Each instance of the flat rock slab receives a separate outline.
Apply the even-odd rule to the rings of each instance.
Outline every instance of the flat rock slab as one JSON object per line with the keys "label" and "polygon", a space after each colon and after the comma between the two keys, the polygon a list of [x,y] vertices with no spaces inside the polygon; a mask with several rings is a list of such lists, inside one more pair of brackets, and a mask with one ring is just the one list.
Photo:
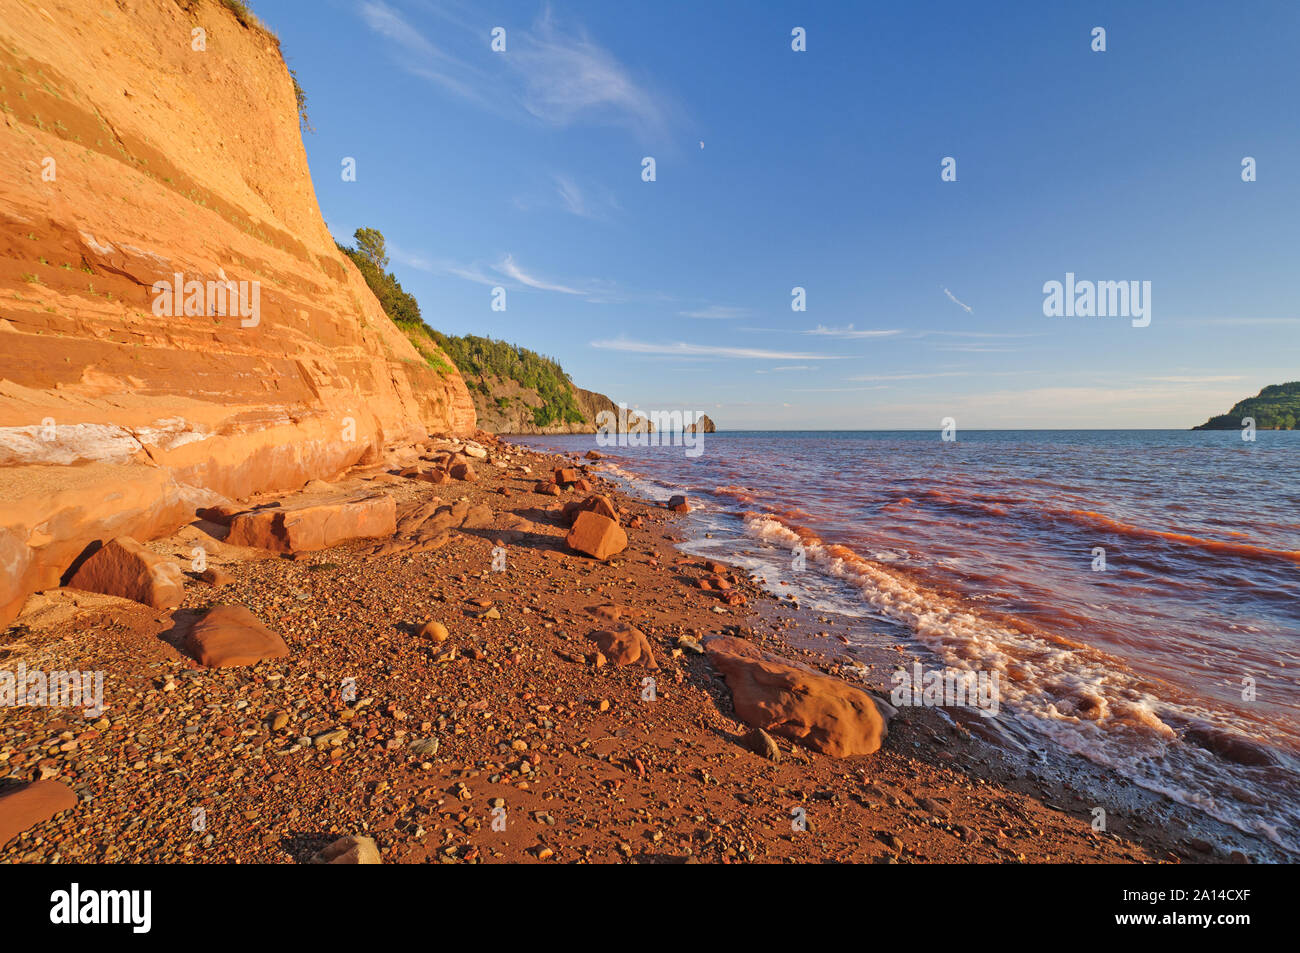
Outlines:
{"label": "flat rock slab", "polygon": [[328,548],[353,539],[394,535],[396,528],[396,501],[386,493],[356,496],[344,496],[296,501],[290,505],[242,513],[232,518],[230,533],[226,540],[227,544],[260,548],[282,553],[307,552]]}
{"label": "flat rock slab", "polygon": [[43,780],[30,783],[0,796],[0,848],[25,830],[50,819],[61,812],[75,807],[78,801],[77,796],[66,784],[52,780]]}
{"label": "flat rock slab", "polygon": [[880,748],[887,733],[887,718],[893,711],[883,711],[870,695],[846,682],[794,664],[734,637],[716,637],[706,640],[708,659],[724,676],[732,695],[737,716],[750,726],[792,739],[811,749],[837,757],[871,754]]}
{"label": "flat rock slab", "polygon": [[290,652],[281,637],[264,626],[247,608],[237,605],[217,605],[193,625],[184,640],[184,649],[199,663],[208,667],[231,667],[255,664],[262,660],[287,656]]}
{"label": "flat rock slab", "polygon": [[130,599],[159,609],[179,606],[184,598],[183,570],[177,562],[155,554],[130,537],[122,536],[110,541],[84,561],[68,583],[70,587]]}

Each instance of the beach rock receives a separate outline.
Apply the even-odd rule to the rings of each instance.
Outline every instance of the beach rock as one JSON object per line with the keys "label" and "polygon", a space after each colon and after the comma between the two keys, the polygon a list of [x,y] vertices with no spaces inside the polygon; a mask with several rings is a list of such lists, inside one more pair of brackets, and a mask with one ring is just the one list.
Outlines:
{"label": "beach rock", "polygon": [[572,501],[566,504],[562,511],[562,518],[565,524],[571,526],[580,512],[587,511],[594,512],[613,520],[617,521],[619,517],[618,510],[608,497],[600,494],[593,494],[580,501]]}
{"label": "beach rock", "polygon": [[1186,730],[1184,739],[1214,753],[1222,759],[1238,764],[1250,766],[1262,766],[1276,764],[1278,759],[1265,748],[1239,733],[1217,728],[1207,723],[1202,722],[1194,724]]}
{"label": "beach rock", "polygon": [[337,839],[313,856],[308,862],[314,864],[382,864],[382,858],[376,843],[371,837],[348,835]]}
{"label": "beach rock", "polygon": [[450,476],[455,480],[472,482],[477,480],[477,476],[472,466],[468,463],[458,463],[449,469]]}
{"label": "beach rock", "polygon": [[449,633],[445,625],[437,621],[428,621],[420,629],[418,633],[419,637],[438,643],[445,642],[449,637]]}
{"label": "beach rock", "polygon": [[489,526],[495,521],[495,511],[490,507],[484,504],[480,504],[470,508],[466,513],[460,525],[462,529],[484,528]]}
{"label": "beach rock", "polygon": [[616,521],[591,511],[580,512],[566,538],[567,545],[574,550],[600,560],[607,559],[623,551],[628,545],[626,534]]}
{"label": "beach rock", "polygon": [[413,554],[431,552],[440,548],[450,542],[450,536],[446,533],[428,535],[422,534],[411,542],[405,551]]}
{"label": "beach rock", "polygon": [[427,521],[436,514],[441,506],[441,500],[435,500],[421,504],[409,505],[400,509],[396,524],[396,533],[403,535],[414,533]]}
{"label": "beach rock", "polygon": [[601,653],[610,663],[620,666],[639,664],[644,667],[654,669],[658,668],[654,658],[652,647],[644,633],[636,627],[626,623],[618,623],[607,630],[600,630],[590,633],[588,638],[595,642]]}
{"label": "beach rock", "polygon": [[779,762],[781,758],[780,749],[770,735],[761,728],[754,727],[742,737],[741,742],[749,750],[773,762]]}
{"label": "beach rock", "polygon": [[561,495],[561,489],[556,483],[549,481],[539,481],[534,486],[534,492],[544,495],[555,496]]}
{"label": "beach rock", "polygon": [[605,455],[593,449],[588,451],[584,455],[585,459],[590,460],[598,460],[603,459]]}
{"label": "beach rock", "polygon": [[232,584],[235,580],[233,576],[227,572],[217,567],[209,567],[200,574],[200,578],[205,582],[212,586],[217,587]]}
{"label": "beach rock", "polygon": [[233,518],[249,508],[235,503],[223,503],[215,506],[199,508],[195,514],[200,518],[224,526],[229,526]]}
{"label": "beach rock", "polygon": [[673,495],[667,503],[667,508],[674,512],[686,513],[690,511],[691,507],[687,497],[683,495]]}
{"label": "beach rock", "polygon": [[288,506],[243,513],[233,519],[227,544],[260,548],[282,553],[314,551],[331,547],[352,539],[393,535],[396,530],[396,502],[384,492],[369,495],[352,496],[296,502]]}
{"label": "beach rock", "polygon": [[76,794],[66,784],[53,780],[38,780],[0,794],[0,848],[23,832],[61,812],[75,807],[78,801]]}
{"label": "beach rock", "polygon": [[112,540],[100,548],[81,565],[68,583],[70,587],[129,599],[157,608],[172,608],[181,604],[184,598],[183,571],[178,563],[149,551],[133,538],[123,536]]}
{"label": "beach rock", "polygon": [[557,468],[554,472],[554,482],[558,485],[563,485],[575,483],[581,478],[581,472],[573,468]]}
{"label": "beach rock", "polygon": [[438,467],[418,470],[414,477],[424,482],[430,483],[432,485],[445,485],[451,482],[452,478],[446,470]]}
{"label": "beach rock", "polygon": [[279,635],[269,630],[245,607],[238,605],[218,605],[209,610],[204,617],[193,625],[184,640],[185,651],[203,666],[216,668],[252,665],[265,659],[284,657],[289,654],[287,647]]}
{"label": "beach rock", "polygon": [[737,716],[751,726],[798,741],[803,746],[837,757],[870,754],[879,749],[887,733],[887,716],[894,712],[883,712],[872,697],[848,683],[796,665],[738,638],[714,636],[705,642],[709,661],[722,673],[732,694]]}

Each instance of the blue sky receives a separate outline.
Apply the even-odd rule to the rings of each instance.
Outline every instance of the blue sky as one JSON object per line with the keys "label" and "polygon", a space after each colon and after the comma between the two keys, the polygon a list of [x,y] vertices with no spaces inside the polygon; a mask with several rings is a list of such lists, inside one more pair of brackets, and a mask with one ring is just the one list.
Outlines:
{"label": "blue sky", "polygon": [[[388,237],[393,269],[436,329],[500,337],[558,358],[578,384],[646,409],[702,409],[725,428],[937,428],[943,416],[966,428],[1189,427],[1270,383],[1300,378],[1300,178],[1300,4],[1292,2],[795,4],[743,2],[440,2],[436,0],[255,0],[306,90],[313,132],[304,138],[324,219],[345,243],[358,226],[376,226]],[[1125,317],[1044,317],[1043,284],[1070,273],[1094,281],[1151,281],[1151,323],[1138,329]],[[341,181],[342,157],[356,158],[357,181]],[[491,311],[492,287],[506,288],[507,311]],[[1241,181],[1244,156],[1257,160],[1257,181]],[[642,181],[642,157],[655,157],[657,181]],[[807,311],[791,310],[793,287],[806,288]],[[957,181],[940,181],[943,158],[955,158]],[[806,52],[791,50],[792,28],[806,29]],[[1095,26],[1106,28],[1106,52],[1091,50]],[[496,26],[506,29],[504,54],[489,47]]]}

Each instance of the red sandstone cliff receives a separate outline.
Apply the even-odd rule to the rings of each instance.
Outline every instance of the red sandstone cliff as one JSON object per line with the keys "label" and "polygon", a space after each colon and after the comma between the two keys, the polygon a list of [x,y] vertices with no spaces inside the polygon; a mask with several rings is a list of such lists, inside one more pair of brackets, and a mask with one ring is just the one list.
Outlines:
{"label": "red sandstone cliff", "polygon": [[[385,315],[355,268],[337,249],[320,215],[299,131],[293,85],[274,37],[242,23],[218,0],[130,0],[106,5],[73,0],[0,0],[0,611],[0,625],[14,617],[28,593],[52,586],[89,543],[125,533],[142,538],[171,530],[214,494],[235,497],[328,477],[392,444],[422,439],[430,432],[467,433],[475,427],[474,407],[459,374],[435,371]],[[152,284],[177,273],[187,280],[257,282],[260,311],[255,327],[237,313],[158,316]],[[194,50],[195,29],[205,30],[205,50]]]}

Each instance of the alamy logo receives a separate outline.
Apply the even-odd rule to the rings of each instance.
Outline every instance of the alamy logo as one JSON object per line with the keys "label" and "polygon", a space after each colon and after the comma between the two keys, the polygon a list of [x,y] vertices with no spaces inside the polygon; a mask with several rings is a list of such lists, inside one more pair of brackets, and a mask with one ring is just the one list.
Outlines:
{"label": "alamy logo", "polygon": [[925,672],[919,662],[914,662],[910,671],[904,668],[897,669],[891,676],[893,686],[890,697],[892,704],[898,707],[971,707],[977,709],[982,717],[996,717],[1000,706],[1000,684],[999,673],[966,671],[949,668]]}
{"label": "alamy logo", "polygon": [[78,883],[73,882],[69,890],[54,891],[51,895],[50,923],[58,925],[95,924],[129,924],[136,934],[148,933],[151,928],[151,906],[152,898],[150,890],[81,890]]}
{"label": "alamy logo", "polygon": [[683,446],[687,457],[698,457],[703,453],[704,432],[702,412],[682,411],[651,411],[642,416],[634,416],[629,427],[628,406],[620,401],[618,414],[610,410],[602,410],[596,414],[596,442],[601,447]]}
{"label": "alamy logo", "polygon": [[237,282],[226,277],[224,270],[219,269],[220,280],[201,281],[196,279],[185,281],[183,273],[174,273],[172,282],[160,279],[154,282],[151,288],[154,295],[152,311],[158,317],[239,315],[241,328],[256,327],[260,322],[260,281],[241,280]]}
{"label": "alamy logo", "polygon": [[1064,283],[1052,279],[1043,285],[1044,300],[1043,312],[1046,317],[1129,317],[1133,327],[1147,327],[1151,320],[1151,281],[1076,281],[1074,272],[1067,272]]}
{"label": "alamy logo", "polygon": [[28,670],[25,663],[19,661],[16,671],[0,670],[0,707],[58,707],[81,708],[86,716],[97,716],[103,712],[103,671],[57,671],[46,673],[40,670]]}

